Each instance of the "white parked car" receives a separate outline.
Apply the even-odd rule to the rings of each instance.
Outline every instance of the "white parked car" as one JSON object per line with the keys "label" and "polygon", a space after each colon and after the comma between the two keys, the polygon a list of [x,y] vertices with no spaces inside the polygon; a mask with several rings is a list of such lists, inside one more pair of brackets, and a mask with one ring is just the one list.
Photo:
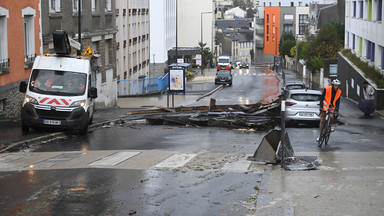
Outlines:
{"label": "white parked car", "polygon": [[320,114],[319,105],[322,93],[322,92],[317,90],[301,89],[288,90],[288,95],[285,103],[286,107],[286,119],[287,123],[313,122],[320,122]]}

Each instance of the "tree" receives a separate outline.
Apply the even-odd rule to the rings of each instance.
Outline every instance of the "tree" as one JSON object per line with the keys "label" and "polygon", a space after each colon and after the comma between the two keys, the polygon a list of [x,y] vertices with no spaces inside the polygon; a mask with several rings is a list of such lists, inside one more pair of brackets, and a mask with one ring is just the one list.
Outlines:
{"label": "tree", "polygon": [[279,48],[280,56],[281,56],[285,57],[283,56],[287,55],[291,57],[293,57],[290,52],[292,47],[295,47],[296,43],[296,41],[294,40],[287,40],[282,43],[281,44]]}
{"label": "tree", "polygon": [[250,50],[251,62],[254,60],[254,49],[252,49]]}
{"label": "tree", "polygon": [[208,65],[212,65],[213,64],[213,60],[214,56],[212,52],[211,52],[209,47],[205,47],[206,45],[206,43],[199,42],[199,49],[202,56],[202,68],[204,68]]}

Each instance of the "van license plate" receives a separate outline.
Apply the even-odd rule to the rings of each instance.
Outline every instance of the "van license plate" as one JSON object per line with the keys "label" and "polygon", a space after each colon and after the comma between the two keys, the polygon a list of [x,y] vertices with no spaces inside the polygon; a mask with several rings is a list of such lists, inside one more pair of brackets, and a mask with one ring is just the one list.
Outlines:
{"label": "van license plate", "polygon": [[53,125],[61,125],[61,121],[55,120],[44,120],[43,122],[44,124]]}

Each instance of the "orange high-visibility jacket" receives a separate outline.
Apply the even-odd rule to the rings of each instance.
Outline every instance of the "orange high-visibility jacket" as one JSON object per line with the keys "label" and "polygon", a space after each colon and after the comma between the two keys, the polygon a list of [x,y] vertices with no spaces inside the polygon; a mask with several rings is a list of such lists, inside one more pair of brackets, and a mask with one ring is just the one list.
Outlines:
{"label": "orange high-visibility jacket", "polygon": [[332,86],[324,87],[325,93],[323,100],[323,105],[322,109],[325,111],[326,111],[330,108],[330,104],[331,105],[337,109],[338,111],[338,106],[337,102],[340,98],[341,94],[341,90],[339,88],[336,92],[336,94],[332,104],[331,104],[332,92]]}

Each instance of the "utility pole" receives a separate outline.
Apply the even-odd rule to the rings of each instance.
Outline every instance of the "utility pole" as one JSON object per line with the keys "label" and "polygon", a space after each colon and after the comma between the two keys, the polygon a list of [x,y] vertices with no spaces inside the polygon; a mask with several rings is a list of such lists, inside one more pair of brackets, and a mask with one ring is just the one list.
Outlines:
{"label": "utility pole", "polygon": [[77,51],[77,55],[80,56],[81,56],[82,50],[81,35],[81,0],[78,0],[78,41],[80,44],[80,50]]}

